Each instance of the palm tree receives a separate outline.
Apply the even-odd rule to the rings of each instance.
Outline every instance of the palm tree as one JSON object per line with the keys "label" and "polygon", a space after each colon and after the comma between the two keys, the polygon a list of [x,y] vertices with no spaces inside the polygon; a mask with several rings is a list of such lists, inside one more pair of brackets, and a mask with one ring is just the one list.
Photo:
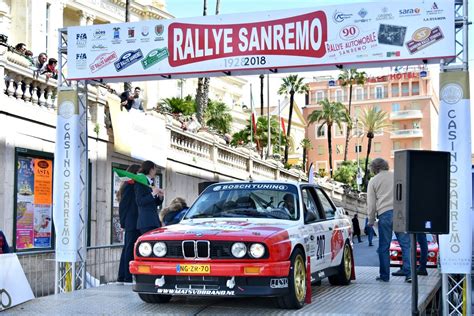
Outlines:
{"label": "palm tree", "polygon": [[230,132],[232,120],[232,117],[229,109],[225,103],[217,101],[212,101],[210,100],[207,108],[205,114],[205,119],[206,125],[223,135]]}
{"label": "palm tree", "polygon": [[304,138],[300,143],[303,149],[303,160],[302,169],[305,173],[306,171],[306,163],[307,153],[308,149],[312,149],[313,147],[310,140],[308,138]]}
{"label": "palm tree", "polygon": [[[367,76],[365,72],[359,72],[355,69],[344,69],[342,73],[338,76],[339,81],[340,79],[342,87],[349,86],[348,114],[349,117],[351,117],[351,109],[352,97],[353,85],[362,85],[367,81]],[[348,152],[349,142],[350,137],[352,128],[352,122],[351,120],[347,122],[346,135],[345,143],[344,156],[343,160],[346,161]]]}
{"label": "palm tree", "polygon": [[175,97],[162,99],[160,103],[160,108],[166,112],[176,114],[181,113],[185,115],[191,115],[196,112],[196,104],[192,97],[188,95],[184,99]]}
{"label": "palm tree", "polygon": [[341,128],[341,123],[346,121],[346,110],[343,104],[339,102],[331,102],[326,98],[318,103],[323,107],[320,109],[314,110],[308,117],[309,124],[316,123],[322,123],[318,130],[321,130],[326,124],[328,133],[328,143],[329,161],[329,165],[330,177],[332,178],[333,174],[332,155],[332,135],[331,131],[334,124]]}
{"label": "palm tree", "polygon": [[369,176],[368,167],[368,163],[371,150],[372,139],[374,138],[374,133],[379,130],[389,125],[386,122],[388,116],[386,112],[381,110],[374,106],[370,108],[366,108],[361,119],[362,125],[367,133],[368,142],[367,149],[367,153],[365,161],[364,178],[363,182],[363,186],[367,189],[368,176]]}
{"label": "palm tree", "polygon": [[[293,111],[294,103],[294,97],[295,93],[299,94],[308,93],[309,89],[307,85],[303,83],[304,78],[298,78],[298,75],[290,75],[282,79],[282,83],[278,91],[278,94],[283,95],[290,95],[290,105],[288,123],[287,133],[286,134],[289,139],[290,137],[291,127]],[[287,163],[288,159],[288,145],[285,145],[284,159],[284,163]]]}
{"label": "palm tree", "polygon": [[[262,149],[266,147],[268,143],[268,120],[266,116],[259,116],[257,120],[257,128],[254,137],[255,142],[258,140]],[[241,130],[233,134],[232,138],[231,145],[235,146],[239,145],[248,144],[250,141],[251,125],[251,121],[247,120],[246,126]],[[270,119],[270,127],[271,139],[270,144],[274,146],[278,146],[279,136],[279,124],[278,117],[272,116]],[[284,142],[286,145],[286,138],[282,136],[280,147]]]}

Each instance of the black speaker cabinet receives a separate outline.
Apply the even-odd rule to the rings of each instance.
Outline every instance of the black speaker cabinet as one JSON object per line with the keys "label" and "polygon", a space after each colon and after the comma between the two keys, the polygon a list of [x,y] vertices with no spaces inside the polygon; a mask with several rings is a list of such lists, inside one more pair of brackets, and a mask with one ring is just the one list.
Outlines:
{"label": "black speaker cabinet", "polygon": [[404,150],[395,152],[393,229],[397,232],[423,233],[432,233],[445,234],[449,233],[449,201],[450,179],[450,152],[412,150]]}
{"label": "black speaker cabinet", "polygon": [[217,181],[207,181],[205,182],[200,182],[198,185],[198,193],[199,195],[209,186],[213,184],[217,183]]}

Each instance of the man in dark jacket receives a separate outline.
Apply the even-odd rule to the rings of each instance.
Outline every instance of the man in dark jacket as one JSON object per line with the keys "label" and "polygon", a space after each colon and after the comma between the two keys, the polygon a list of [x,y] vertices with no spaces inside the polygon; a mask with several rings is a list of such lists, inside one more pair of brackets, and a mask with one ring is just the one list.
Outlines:
{"label": "man in dark jacket", "polygon": [[10,251],[6,238],[3,232],[0,229],[0,254],[9,253]]}
{"label": "man in dark jacket", "polygon": [[359,244],[360,243],[362,242],[361,237],[361,232],[357,214],[356,213],[352,219],[353,229],[353,236],[357,236],[358,240]]}

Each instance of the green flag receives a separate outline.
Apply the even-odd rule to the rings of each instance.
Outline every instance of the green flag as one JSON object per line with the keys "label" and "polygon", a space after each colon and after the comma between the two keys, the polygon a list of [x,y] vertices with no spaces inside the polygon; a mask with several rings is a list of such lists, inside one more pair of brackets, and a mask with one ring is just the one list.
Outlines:
{"label": "green flag", "polygon": [[143,174],[135,174],[121,169],[113,168],[113,170],[118,176],[122,181],[134,180],[136,182],[144,185],[149,186],[149,182],[147,177]]}

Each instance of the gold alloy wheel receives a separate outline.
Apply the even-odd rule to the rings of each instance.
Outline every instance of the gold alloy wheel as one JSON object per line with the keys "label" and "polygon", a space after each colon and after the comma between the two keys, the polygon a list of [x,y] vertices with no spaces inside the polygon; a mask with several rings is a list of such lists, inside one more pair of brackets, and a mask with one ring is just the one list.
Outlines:
{"label": "gold alloy wheel", "polygon": [[343,253],[344,259],[344,270],[347,281],[348,280],[351,278],[352,266],[352,261],[351,252],[349,247],[350,246],[346,244],[344,248],[344,255]]}
{"label": "gold alloy wheel", "polygon": [[306,274],[305,265],[303,259],[300,254],[295,258],[294,269],[294,284],[295,294],[298,301],[303,301],[305,297],[306,291]]}

